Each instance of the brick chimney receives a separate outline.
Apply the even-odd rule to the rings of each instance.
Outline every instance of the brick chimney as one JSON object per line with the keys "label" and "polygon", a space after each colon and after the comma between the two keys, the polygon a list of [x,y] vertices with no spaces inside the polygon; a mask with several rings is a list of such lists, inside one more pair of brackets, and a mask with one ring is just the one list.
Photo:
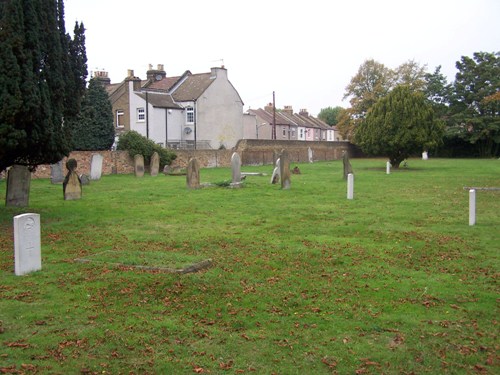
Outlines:
{"label": "brick chimney", "polygon": [[99,71],[94,71],[93,77],[104,85],[109,85],[111,82],[110,78],[108,76],[108,72],[103,70],[97,70]]}
{"label": "brick chimney", "polygon": [[271,112],[272,114],[273,110],[273,105],[272,103],[268,103],[264,108],[264,110],[267,112]]}
{"label": "brick chimney", "polygon": [[162,64],[158,64],[156,69],[153,69],[153,65],[149,64],[149,68],[147,72],[147,79],[153,81],[159,81],[166,77],[166,72],[164,69],[164,65]]}
{"label": "brick chimney", "polygon": [[285,106],[284,107],[283,112],[287,113],[288,114],[293,115],[293,110],[292,106],[288,105],[287,105]]}
{"label": "brick chimney", "polygon": [[309,114],[307,110],[308,109],[300,109],[299,114],[300,115],[307,117],[309,116]]}

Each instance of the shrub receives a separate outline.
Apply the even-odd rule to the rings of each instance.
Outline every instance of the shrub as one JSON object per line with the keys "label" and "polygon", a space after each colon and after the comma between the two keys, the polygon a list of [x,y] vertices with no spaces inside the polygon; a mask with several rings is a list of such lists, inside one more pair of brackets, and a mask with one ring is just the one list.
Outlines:
{"label": "shrub", "polygon": [[137,154],[143,155],[144,157],[145,164],[149,164],[152,155],[155,151],[159,154],[160,160],[160,168],[162,168],[166,165],[170,165],[172,161],[176,159],[177,155],[173,152],[154,143],[154,141],[148,139],[135,131],[128,131],[120,136],[119,139],[117,149],[120,150],[126,150],[132,158]]}

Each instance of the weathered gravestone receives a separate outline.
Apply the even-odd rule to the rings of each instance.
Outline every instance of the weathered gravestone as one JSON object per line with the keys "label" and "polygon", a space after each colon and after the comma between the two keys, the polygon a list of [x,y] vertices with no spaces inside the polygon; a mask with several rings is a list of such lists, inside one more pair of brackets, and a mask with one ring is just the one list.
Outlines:
{"label": "weathered gravestone", "polygon": [[69,159],[66,164],[68,171],[63,183],[63,192],[65,200],[76,200],[81,199],[82,193],[81,181],[76,171],[77,163],[75,159]]}
{"label": "weathered gravestone", "polygon": [[90,177],[88,175],[84,174],[80,175],[80,181],[82,186],[87,185],[91,184],[90,183]]}
{"label": "weathered gravestone", "polygon": [[135,176],[138,177],[143,177],[144,175],[144,159],[143,155],[138,154],[134,156],[134,168]]}
{"label": "weathered gravestone", "polygon": [[190,189],[198,189],[200,186],[200,170],[199,163],[196,158],[191,158],[188,164],[186,177],[187,187]]}
{"label": "weathered gravestone", "polygon": [[150,175],[156,177],[154,176],[158,176],[159,171],[160,159],[158,152],[155,151],[152,155],[151,157],[150,164]]}
{"label": "weathered gravestone", "polygon": [[93,154],[91,160],[90,180],[98,180],[101,178],[102,172],[103,156],[99,154]]}
{"label": "weathered gravestone", "polygon": [[63,182],[64,181],[63,164],[62,160],[57,163],[53,164],[50,165],[51,171],[51,183],[54,184],[59,184]]}
{"label": "weathered gravestone", "polygon": [[29,203],[29,193],[30,189],[31,173],[28,168],[29,167],[18,165],[13,165],[9,170],[7,176],[6,203],[6,207],[27,207]]}
{"label": "weathered gravestone", "polygon": [[352,166],[351,165],[349,159],[348,154],[345,150],[343,153],[343,178],[347,180],[349,174],[353,174]]}
{"label": "weathered gravestone", "polygon": [[14,217],[14,242],[15,274],[19,276],[31,272],[41,270],[41,256],[40,215],[33,213],[26,213]]}
{"label": "weathered gravestone", "polygon": [[272,174],[271,179],[271,184],[277,184],[280,180],[280,175],[281,171],[280,166],[280,159],[279,157],[276,161],[275,167]]}
{"label": "weathered gravestone", "polygon": [[308,159],[309,163],[313,163],[313,151],[309,146],[308,151]]}
{"label": "weathered gravestone", "polygon": [[241,160],[239,154],[235,152],[235,153],[232,154],[231,161],[232,179],[232,183],[235,184],[239,184],[241,181]]}
{"label": "weathered gravestone", "polygon": [[291,185],[291,180],[290,163],[288,153],[286,150],[283,150],[280,157],[280,168],[281,188],[284,189],[290,189]]}

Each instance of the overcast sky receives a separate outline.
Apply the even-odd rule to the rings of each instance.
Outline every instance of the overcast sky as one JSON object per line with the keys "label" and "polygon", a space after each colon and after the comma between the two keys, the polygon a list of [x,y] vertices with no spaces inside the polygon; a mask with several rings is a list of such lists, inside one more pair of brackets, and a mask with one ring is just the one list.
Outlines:
{"label": "overcast sky", "polygon": [[136,75],[145,80],[148,64],[163,64],[168,76],[178,76],[188,70],[194,73],[210,72],[210,67],[224,65],[228,71],[229,79],[239,93],[244,103],[244,109],[263,107],[271,101],[274,90],[278,109],[290,104],[296,112],[303,108],[316,116],[322,108],[338,106],[349,107],[348,100],[342,100],[347,85],[365,60],[374,59],[392,69],[409,60],[414,60],[432,72],[439,64],[451,83],[456,73],[455,63],[462,56],[472,56],[475,51],[492,52],[500,51],[500,0],[349,0],[341,1],[309,0],[305,1],[241,0],[146,0],[134,1],[112,0],[65,0],[65,17],[68,32],[72,33],[75,21],[83,22],[86,28],[86,43],[89,72],[103,69],[107,71],[113,83],[121,82],[127,75],[127,69],[133,69]]}

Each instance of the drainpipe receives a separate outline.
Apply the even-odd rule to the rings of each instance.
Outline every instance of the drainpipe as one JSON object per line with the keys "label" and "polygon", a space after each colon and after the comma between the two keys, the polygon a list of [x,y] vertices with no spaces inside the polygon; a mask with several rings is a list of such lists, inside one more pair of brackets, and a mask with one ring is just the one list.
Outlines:
{"label": "drainpipe", "polygon": [[196,151],[197,147],[197,110],[196,99],[193,99],[194,105],[194,148]]}
{"label": "drainpipe", "polygon": [[167,108],[165,108],[165,148],[167,148],[168,144],[168,115],[169,109]]}
{"label": "drainpipe", "polygon": [[149,117],[148,113],[149,108],[148,101],[148,93],[146,90],[146,138],[149,139]]}

